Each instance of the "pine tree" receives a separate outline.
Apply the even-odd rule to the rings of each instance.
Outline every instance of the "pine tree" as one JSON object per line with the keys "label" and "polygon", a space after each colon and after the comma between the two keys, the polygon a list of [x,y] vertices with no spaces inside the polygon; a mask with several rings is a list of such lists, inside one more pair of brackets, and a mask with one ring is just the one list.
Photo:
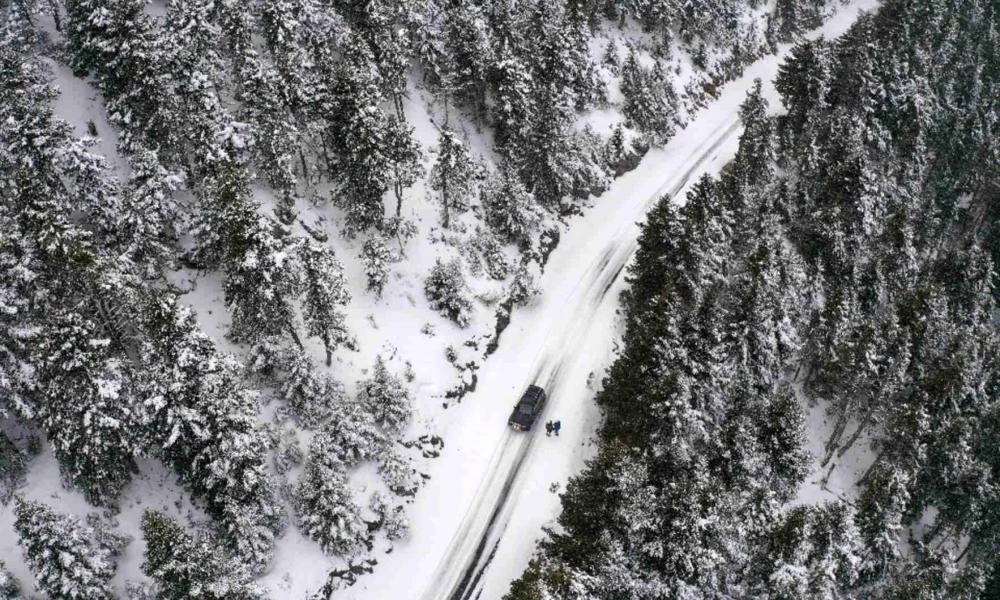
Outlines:
{"label": "pine tree", "polygon": [[383,449],[378,457],[378,465],[379,473],[391,492],[403,496],[413,496],[416,492],[419,485],[419,479],[415,469],[407,458],[398,451],[397,446],[391,445]]}
{"label": "pine tree", "polygon": [[446,125],[440,131],[438,142],[438,158],[430,174],[430,187],[441,195],[442,225],[447,229],[450,225],[451,209],[461,211],[468,207],[470,197],[472,193],[476,168],[467,149],[456,133]]}
{"label": "pine tree", "polygon": [[176,166],[186,128],[178,108],[180,103],[168,67],[170,44],[164,43],[153,19],[144,13],[144,3],[133,0],[71,0],[66,3],[66,37],[71,66],[79,74],[88,73],[93,74],[107,100],[110,121],[123,129],[119,146],[137,154],[156,148],[167,165]]}
{"label": "pine tree", "polygon": [[782,103],[788,113],[782,119],[793,139],[799,135],[807,121],[808,116],[825,108],[829,85],[825,42],[805,40],[793,47],[788,57],[779,67],[778,75],[775,80],[775,87],[781,94]]}
{"label": "pine tree", "polygon": [[110,351],[111,340],[101,335],[95,323],[75,313],[55,316],[41,339],[37,352],[46,358],[38,373],[38,388],[44,400],[38,415],[49,436],[64,477],[81,490],[90,502],[103,505],[112,504],[137,471],[135,459],[141,452],[136,433],[139,417],[135,412],[132,385],[127,369]]}
{"label": "pine tree", "polygon": [[515,269],[509,289],[508,293],[508,297],[514,306],[525,306],[536,296],[541,292],[535,283],[534,275],[528,269],[528,267],[524,262]]}
{"label": "pine tree", "polygon": [[0,600],[16,600],[20,598],[20,585],[14,576],[7,569],[3,561],[0,561]]}
{"label": "pine tree", "polygon": [[14,527],[18,534],[23,547],[26,561],[34,576],[36,586],[53,598],[72,600],[98,600],[115,598],[110,583],[115,571],[116,566],[108,549],[94,543],[91,529],[83,525],[78,519],[61,514],[41,503],[18,499],[14,508],[15,520]]}
{"label": "pine tree", "polygon": [[299,259],[301,263],[304,292],[303,301],[303,317],[308,335],[320,338],[324,345],[327,366],[332,365],[332,352],[343,343],[349,347],[354,344],[347,328],[342,307],[350,301],[341,263],[328,247],[307,243],[299,249]]}
{"label": "pine tree", "polygon": [[360,516],[360,508],[354,501],[344,468],[326,445],[325,438],[319,437],[313,443],[303,473],[298,482],[293,500],[297,523],[304,533],[319,544],[324,552],[341,555],[351,555],[361,548],[368,530]]}
{"label": "pine tree", "polygon": [[289,335],[294,341],[299,342],[292,303],[299,295],[302,283],[299,265],[295,258],[297,241],[290,237],[286,229],[260,214],[258,203],[251,198],[246,173],[236,165],[227,165],[222,171],[222,175],[211,183],[212,192],[204,201],[207,205],[199,219],[197,230],[202,239],[199,255],[209,263],[221,262],[226,272],[224,287],[226,305],[232,312],[230,335],[234,340],[253,343],[265,338]]}
{"label": "pine tree", "polygon": [[18,448],[10,439],[6,433],[0,432],[0,505],[6,505],[13,496],[15,490],[24,482],[27,469],[28,458],[27,453]]}
{"label": "pine tree", "polygon": [[495,124],[497,147],[508,155],[512,155],[523,141],[532,120],[535,109],[531,99],[532,87],[532,80],[527,67],[518,50],[518,42],[511,37],[501,36],[495,51],[496,59],[490,71],[490,79],[496,95],[496,100],[492,108],[493,120]]}
{"label": "pine tree", "polygon": [[459,261],[455,259],[447,263],[442,262],[439,257],[424,283],[424,290],[432,308],[453,321],[461,327],[467,327],[471,316],[472,304],[468,296],[467,288]]}
{"label": "pine tree", "polygon": [[264,592],[253,581],[245,566],[228,555],[211,536],[203,534],[194,538],[170,517],[148,509],[143,515],[141,524],[145,547],[142,572],[154,582],[153,592],[156,600],[249,600],[266,598]]}
{"label": "pine tree", "polygon": [[481,191],[481,200],[486,223],[495,231],[510,241],[526,247],[532,246],[533,238],[539,228],[542,215],[531,194],[527,191],[514,170],[505,164],[499,172],[489,173]]}
{"label": "pine tree", "polygon": [[745,182],[751,182],[755,185],[760,186],[766,183],[764,177],[769,176],[774,159],[771,143],[771,122],[767,115],[768,104],[761,94],[761,81],[757,79],[740,108],[740,118],[744,128],[744,133],[740,138],[739,147],[732,168],[738,171],[738,177]]}
{"label": "pine tree", "polygon": [[358,383],[358,401],[374,418],[376,423],[385,429],[390,436],[399,435],[407,425],[412,411],[409,395],[399,378],[390,373],[383,358],[379,354],[372,368],[370,378]]}
{"label": "pine tree", "polygon": [[342,384],[325,374],[317,371],[312,362],[303,352],[292,352],[290,357],[282,362],[281,369],[287,372],[279,388],[280,396],[287,401],[292,412],[304,427],[318,427],[329,419],[335,408],[346,400],[346,394]]}
{"label": "pine tree", "polygon": [[418,162],[419,153],[408,126],[397,117],[385,114],[379,106],[381,99],[377,78],[368,67],[375,61],[371,51],[357,35],[349,35],[344,45],[344,55],[330,84],[331,96],[327,122],[323,136],[325,143],[334,156],[330,165],[330,175],[339,186],[335,199],[346,211],[346,231],[349,235],[381,224],[385,211],[382,196],[393,184],[394,179],[402,174],[412,174],[416,172],[413,165]]}
{"label": "pine tree", "polygon": [[180,236],[185,220],[173,195],[182,186],[182,177],[176,173],[168,171],[161,163],[156,153],[148,150],[140,150],[130,158],[132,173],[125,191],[121,221],[116,223],[113,235],[120,238],[119,244],[129,249],[131,255],[137,264],[145,264],[150,270],[170,257],[170,247]]}
{"label": "pine tree", "polygon": [[324,422],[316,439],[325,452],[334,458],[346,468],[352,467],[363,461],[376,459],[391,439],[383,428],[376,423],[376,419],[369,406],[358,401],[345,401],[334,406],[328,419]]}
{"label": "pine tree", "polygon": [[409,523],[406,516],[404,506],[398,505],[393,507],[389,504],[381,493],[377,492],[372,495],[370,502],[370,507],[380,518],[382,525],[382,529],[389,540],[398,540],[407,537],[409,533]]}
{"label": "pine tree", "polygon": [[276,490],[267,468],[267,443],[256,422],[256,397],[240,383],[240,374],[234,360],[220,355],[211,342],[196,326],[191,311],[178,305],[176,298],[165,296],[154,299],[146,309],[145,324],[149,331],[148,343],[142,348],[141,363],[145,374],[141,391],[144,398],[144,422],[154,450],[180,477],[180,481],[206,502],[207,512],[215,519],[231,549],[254,569],[262,569],[269,561],[275,538],[284,525],[284,516],[275,496]]}
{"label": "pine tree", "polygon": [[394,255],[386,245],[384,237],[376,231],[363,244],[361,257],[363,261],[365,273],[367,278],[367,290],[373,292],[377,297],[381,297],[388,279],[389,271],[389,263],[393,261]]}
{"label": "pine tree", "polygon": [[622,110],[628,124],[652,136],[654,143],[661,144],[671,137],[675,129],[675,115],[677,108],[677,99],[670,79],[663,71],[659,63],[651,70],[645,69],[640,63],[634,48],[632,47],[622,67],[621,87],[625,100]]}

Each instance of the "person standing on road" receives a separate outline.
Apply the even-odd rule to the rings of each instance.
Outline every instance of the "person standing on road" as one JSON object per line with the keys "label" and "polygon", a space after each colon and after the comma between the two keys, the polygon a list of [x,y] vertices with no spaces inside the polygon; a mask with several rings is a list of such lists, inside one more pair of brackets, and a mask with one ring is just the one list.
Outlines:
{"label": "person standing on road", "polygon": [[545,426],[546,432],[546,436],[551,436],[554,426],[551,420],[547,422],[546,421]]}
{"label": "person standing on road", "polygon": [[556,436],[559,436],[559,432],[561,428],[561,422],[557,420],[553,424],[553,429],[555,433]]}

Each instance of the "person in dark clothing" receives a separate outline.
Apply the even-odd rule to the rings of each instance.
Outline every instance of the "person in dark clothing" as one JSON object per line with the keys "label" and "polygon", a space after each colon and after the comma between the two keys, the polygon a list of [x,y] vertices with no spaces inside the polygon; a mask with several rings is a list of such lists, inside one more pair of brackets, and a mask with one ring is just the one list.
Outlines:
{"label": "person in dark clothing", "polygon": [[555,433],[556,436],[559,436],[559,432],[561,427],[561,422],[557,420],[553,424],[553,429]]}
{"label": "person in dark clothing", "polygon": [[554,428],[552,421],[551,420],[545,423],[546,435],[550,437]]}

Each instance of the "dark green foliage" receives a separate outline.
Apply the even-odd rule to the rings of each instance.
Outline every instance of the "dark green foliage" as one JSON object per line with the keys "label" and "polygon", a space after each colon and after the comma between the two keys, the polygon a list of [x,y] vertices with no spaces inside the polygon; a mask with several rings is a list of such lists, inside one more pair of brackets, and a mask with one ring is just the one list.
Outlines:
{"label": "dark green foliage", "polygon": [[13,496],[15,489],[25,480],[28,458],[27,453],[18,448],[4,432],[0,431],[0,505],[6,505]]}
{"label": "dark green foliage", "polygon": [[654,143],[662,144],[672,136],[676,128],[675,115],[677,108],[677,99],[670,79],[658,63],[651,69],[646,69],[641,65],[634,49],[629,52],[621,70],[622,74],[621,88],[625,99],[622,111],[629,125],[649,135]]}
{"label": "dark green foliage", "polygon": [[432,308],[453,321],[461,327],[467,326],[471,315],[472,305],[458,258],[446,263],[437,259],[424,284],[425,294]]}
{"label": "dark green foliage", "polygon": [[373,292],[377,298],[382,295],[389,276],[389,264],[394,260],[395,256],[386,244],[385,238],[380,233],[375,233],[363,244],[361,257],[363,261],[367,283],[367,290]]}
{"label": "dark green foliage", "polygon": [[326,553],[351,555],[361,548],[368,530],[360,516],[360,508],[353,499],[344,465],[334,456],[332,449],[340,446],[329,446],[330,438],[320,435],[313,443],[304,470],[296,488],[293,501],[295,508],[297,523],[304,533],[318,543]]}
{"label": "dark green foliage", "polygon": [[17,600],[20,596],[20,584],[16,579],[7,569],[3,561],[0,561],[0,600]]}
{"label": "dark green foliage", "polygon": [[212,343],[195,325],[190,311],[178,305],[175,298],[159,298],[149,305],[145,316],[150,342],[143,347],[142,358],[145,375],[142,392],[147,398],[145,419],[153,450],[180,475],[181,481],[206,503],[207,512],[215,518],[231,548],[255,569],[261,569],[269,560],[275,537],[284,525],[282,510],[276,502],[274,484],[267,469],[267,443],[255,419],[256,396],[240,384],[238,367],[232,359],[218,354]]}
{"label": "dark green foliage", "polygon": [[140,450],[137,428],[140,418],[134,407],[132,384],[124,366],[107,350],[112,340],[101,337],[95,323],[75,315],[54,315],[54,321],[41,337],[41,351],[46,358],[39,373],[40,391],[45,399],[44,408],[38,412],[40,419],[47,432],[64,476],[94,504],[105,504],[114,501],[137,469],[134,460]]}
{"label": "dark green foliage", "polygon": [[142,564],[142,572],[153,581],[152,591],[156,600],[252,600],[265,598],[264,592],[254,583],[245,565],[229,556],[216,539],[203,533],[194,537],[175,521],[162,513],[148,510],[143,514],[141,526],[145,543],[144,560]]}
{"label": "dark green foliage", "polygon": [[303,246],[299,252],[301,261],[304,292],[303,305],[303,317],[308,335],[320,338],[323,343],[327,358],[327,366],[331,365],[333,352],[341,345],[352,347],[354,343],[346,327],[345,316],[342,307],[350,301],[350,294],[346,288],[342,265],[329,247],[308,243]]}
{"label": "dark green foliage", "polygon": [[477,169],[463,141],[458,138],[457,134],[446,126],[441,129],[438,141],[438,158],[430,174],[430,188],[440,193],[442,210],[442,226],[449,228],[451,211],[456,210],[461,212],[468,208]]}
{"label": "dark green foliage", "polygon": [[536,205],[533,198],[511,168],[505,166],[498,172],[489,174],[481,191],[481,200],[486,223],[501,236],[522,246],[531,246],[534,242],[534,237],[539,227],[541,218],[540,210]]}
{"label": "dark green foliage", "polygon": [[402,382],[398,377],[390,373],[382,357],[377,356],[369,378],[358,383],[359,395],[358,401],[374,418],[375,422],[385,430],[388,435],[393,436],[399,435],[408,424],[412,410],[409,395]]}
{"label": "dark green foliage", "polygon": [[325,144],[336,156],[335,162],[331,163],[331,176],[340,187],[334,198],[346,211],[348,233],[363,230],[380,224],[385,212],[382,196],[392,185],[393,178],[396,173],[411,171],[419,156],[419,150],[411,135],[410,127],[396,116],[387,114],[379,107],[381,98],[377,81],[369,68],[374,59],[369,50],[357,37],[352,36],[345,42],[344,57],[330,83],[331,98],[323,138]]}
{"label": "dark green foliage", "polygon": [[26,561],[33,574],[36,586],[55,600],[111,600],[114,596],[110,585],[116,566],[112,558],[112,552],[95,541],[92,530],[81,523],[78,519],[60,514],[41,503],[18,499],[14,507],[15,519],[14,527],[20,538]]}

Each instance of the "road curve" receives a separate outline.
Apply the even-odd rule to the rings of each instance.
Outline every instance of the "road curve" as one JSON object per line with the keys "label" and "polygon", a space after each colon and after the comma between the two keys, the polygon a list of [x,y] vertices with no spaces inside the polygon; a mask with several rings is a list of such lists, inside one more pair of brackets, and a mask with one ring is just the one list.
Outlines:
{"label": "road curve", "polygon": [[[494,450],[488,468],[483,474],[475,499],[452,538],[430,584],[421,596],[422,600],[466,600],[480,593],[483,575],[503,537],[514,503],[518,500],[523,466],[532,456],[538,432],[520,433],[507,430]],[[594,314],[603,306],[615,306],[617,299],[607,293],[620,278],[637,247],[635,235],[626,236],[628,229],[635,229],[635,219],[611,232],[607,243],[572,291],[562,311],[567,317],[550,324],[545,333],[548,340],[559,340],[553,349],[536,359],[531,382],[544,386],[550,399],[539,421],[554,413],[553,407],[567,406],[584,398],[563,398],[560,394],[560,376],[566,357],[589,336]],[[738,119],[730,118],[715,128],[640,206],[643,215],[664,195],[673,198],[704,171],[704,167],[724,143],[733,140],[739,128]]]}

